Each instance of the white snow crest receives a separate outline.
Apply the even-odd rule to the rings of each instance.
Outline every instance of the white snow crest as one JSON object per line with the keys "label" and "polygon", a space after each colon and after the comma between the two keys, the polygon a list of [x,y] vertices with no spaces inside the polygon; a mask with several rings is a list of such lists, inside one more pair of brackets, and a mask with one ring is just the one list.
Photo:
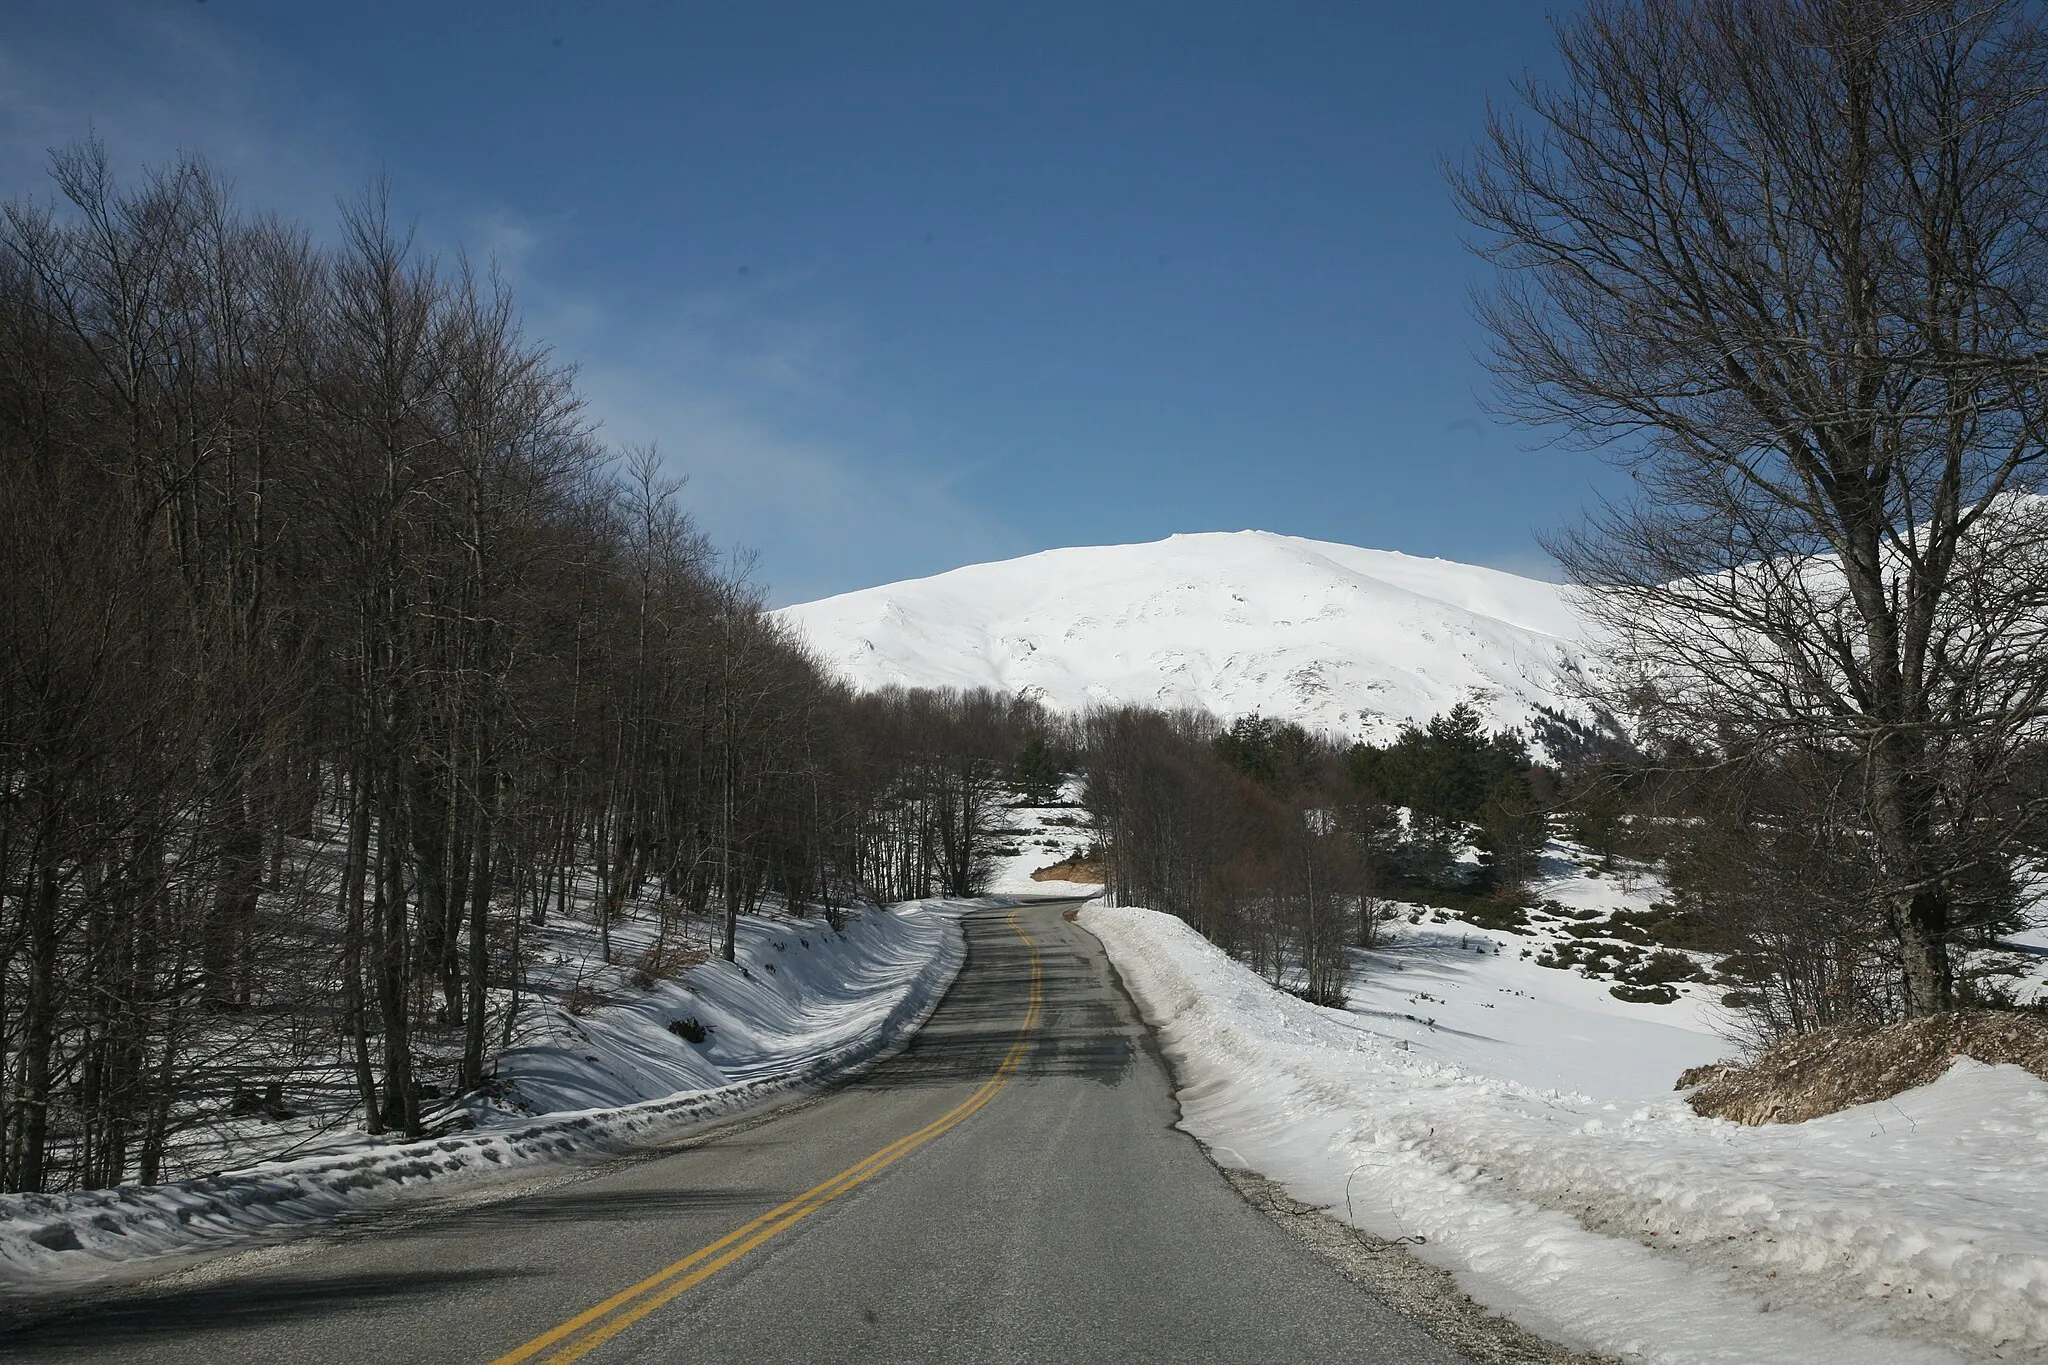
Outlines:
{"label": "white snow crest", "polygon": [[1475,1297],[1548,1337],[1630,1358],[1674,1362],[1920,1362],[2048,1357],[2048,1086],[2017,1068],[1961,1062],[1939,1082],[1902,1097],[1807,1123],[1754,1129],[1693,1115],[1678,1096],[1611,1104],[1420,1056],[1341,1013],[1275,991],[1175,918],[1146,910],[1090,906],[1079,918],[1102,942],[1177,1069],[1184,1126],[1226,1160],[1254,1168],[1374,1235],[1425,1239],[1418,1253],[1457,1273]]}
{"label": "white snow crest", "polygon": [[[937,1005],[966,959],[957,913],[980,902],[916,902],[862,916],[834,936],[819,921],[747,921],[740,966],[715,960],[629,1004],[598,1010],[581,1021],[588,1054],[554,1046],[518,1049],[500,1059],[499,1080],[541,1117],[477,1108],[477,1130],[411,1142],[362,1139],[353,1148],[170,1184],[55,1194],[0,1194],[0,1293],[35,1292],[101,1280],[143,1261],[216,1250],[333,1218],[350,1210],[450,1194],[513,1172],[531,1173],[543,1163],[620,1153],[676,1138],[696,1127],[874,1063],[910,1038]],[[700,1048],[641,1016],[676,1015],[683,1004],[712,1031]],[[660,1098],[592,1108],[569,1103],[577,1098],[636,1094],[657,1082],[695,1076],[698,1083],[670,1085]],[[789,953],[805,932],[817,941],[816,953]],[[662,1050],[649,1045],[650,1034],[673,1044]]]}
{"label": "white snow crest", "polygon": [[830,668],[855,686],[987,687],[1035,697],[1055,710],[1076,711],[1101,702],[1200,708],[1228,719],[1253,712],[1345,736],[1381,741],[1462,701],[1474,704],[1493,728],[1530,725],[1540,707],[1580,713],[1573,678],[1583,666],[1580,620],[1560,586],[1484,568],[1256,531],[1178,535],[1150,544],[1059,549],[785,607],[775,614],[801,631]]}

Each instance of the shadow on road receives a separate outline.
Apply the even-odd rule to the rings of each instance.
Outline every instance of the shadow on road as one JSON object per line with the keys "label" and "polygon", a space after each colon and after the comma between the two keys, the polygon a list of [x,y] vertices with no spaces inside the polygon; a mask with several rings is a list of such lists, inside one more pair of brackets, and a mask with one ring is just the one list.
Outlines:
{"label": "shadow on road", "polygon": [[309,1267],[306,1273],[237,1278],[215,1284],[126,1295],[95,1303],[83,1303],[47,1316],[0,1313],[0,1355],[35,1353],[39,1359],[70,1351],[86,1354],[121,1342],[162,1342],[166,1348],[183,1336],[258,1329],[280,1319],[315,1320],[393,1306],[409,1300],[427,1300],[480,1285],[499,1285],[528,1273],[515,1270],[473,1269],[457,1271],[408,1270],[393,1274],[324,1276]]}
{"label": "shadow on road", "polygon": [[[614,1223],[672,1219],[679,1215],[737,1210],[752,1213],[780,1202],[784,1195],[774,1190],[749,1188],[695,1189],[596,1189],[574,1187],[560,1192],[524,1195],[512,1200],[468,1206],[422,1222],[417,1229],[422,1235],[464,1238],[480,1227],[584,1222],[595,1218]],[[382,1235],[383,1229],[368,1220],[361,1228],[343,1229],[338,1241]]]}
{"label": "shadow on road", "polygon": [[[984,917],[967,921],[970,961],[934,1018],[904,1052],[861,1080],[862,1085],[885,1089],[980,1084],[992,1075],[1017,1040],[1031,975],[1031,954],[1000,917]],[[1116,1035],[1121,1021],[1102,999],[1088,960],[1078,953],[1063,950],[1039,934],[1042,1009],[1020,1074],[1032,1077],[1074,1077],[1112,1086],[1120,1083],[1131,1062],[1130,1044]]]}

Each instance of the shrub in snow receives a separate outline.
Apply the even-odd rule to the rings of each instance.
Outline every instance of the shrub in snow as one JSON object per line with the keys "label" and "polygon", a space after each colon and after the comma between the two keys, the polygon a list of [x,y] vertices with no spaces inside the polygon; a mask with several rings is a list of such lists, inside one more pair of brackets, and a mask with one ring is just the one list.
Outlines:
{"label": "shrub in snow", "polygon": [[1625,984],[1619,984],[1610,988],[1610,993],[1616,998],[1629,1003],[1648,1004],[1673,1004],[1679,999],[1678,991],[1667,985],[1636,986]]}
{"label": "shrub in snow", "polygon": [[1840,1025],[1797,1037],[1768,1050],[1751,1063],[1695,1068],[1680,1077],[1677,1089],[1696,1088],[1688,1100],[1695,1113],[1751,1125],[1800,1122],[1891,1097],[1937,1081],[1962,1056],[1990,1065],[2013,1064],[2048,1080],[2048,1018],[2032,1010],[1965,1010],[1881,1026]]}

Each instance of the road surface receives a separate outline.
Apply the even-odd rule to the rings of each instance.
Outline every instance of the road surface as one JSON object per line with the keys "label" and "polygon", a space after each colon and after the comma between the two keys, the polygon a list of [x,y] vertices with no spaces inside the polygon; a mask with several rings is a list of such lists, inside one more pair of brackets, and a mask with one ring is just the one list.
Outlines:
{"label": "road surface", "polygon": [[101,1294],[31,1318],[0,1319],[0,1357],[31,1360],[189,1362],[716,1362],[721,1365],[803,1362],[1452,1362],[1460,1359],[1359,1289],[1234,1193],[1175,1122],[1171,1081],[1097,942],[1061,914],[1067,903],[971,916],[968,966],[911,1048],[856,1081],[775,1115],[518,1197],[476,1207],[379,1217],[188,1275]]}

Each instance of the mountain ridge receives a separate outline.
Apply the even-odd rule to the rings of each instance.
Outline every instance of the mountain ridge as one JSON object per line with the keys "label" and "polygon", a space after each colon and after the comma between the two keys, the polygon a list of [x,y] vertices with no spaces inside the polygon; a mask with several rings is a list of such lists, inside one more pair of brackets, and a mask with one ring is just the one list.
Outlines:
{"label": "mountain ridge", "polygon": [[1543,711],[1582,714],[1572,683],[1584,665],[1578,620],[1562,586],[1478,566],[1259,531],[1183,533],[1135,545],[1062,547],[785,607],[774,613],[808,640],[828,669],[857,687],[912,686],[988,687],[1030,695],[1063,712],[1115,703],[1199,707],[1227,719],[1256,712],[1348,738],[1378,740],[1465,700],[1497,727],[1531,728]]}

